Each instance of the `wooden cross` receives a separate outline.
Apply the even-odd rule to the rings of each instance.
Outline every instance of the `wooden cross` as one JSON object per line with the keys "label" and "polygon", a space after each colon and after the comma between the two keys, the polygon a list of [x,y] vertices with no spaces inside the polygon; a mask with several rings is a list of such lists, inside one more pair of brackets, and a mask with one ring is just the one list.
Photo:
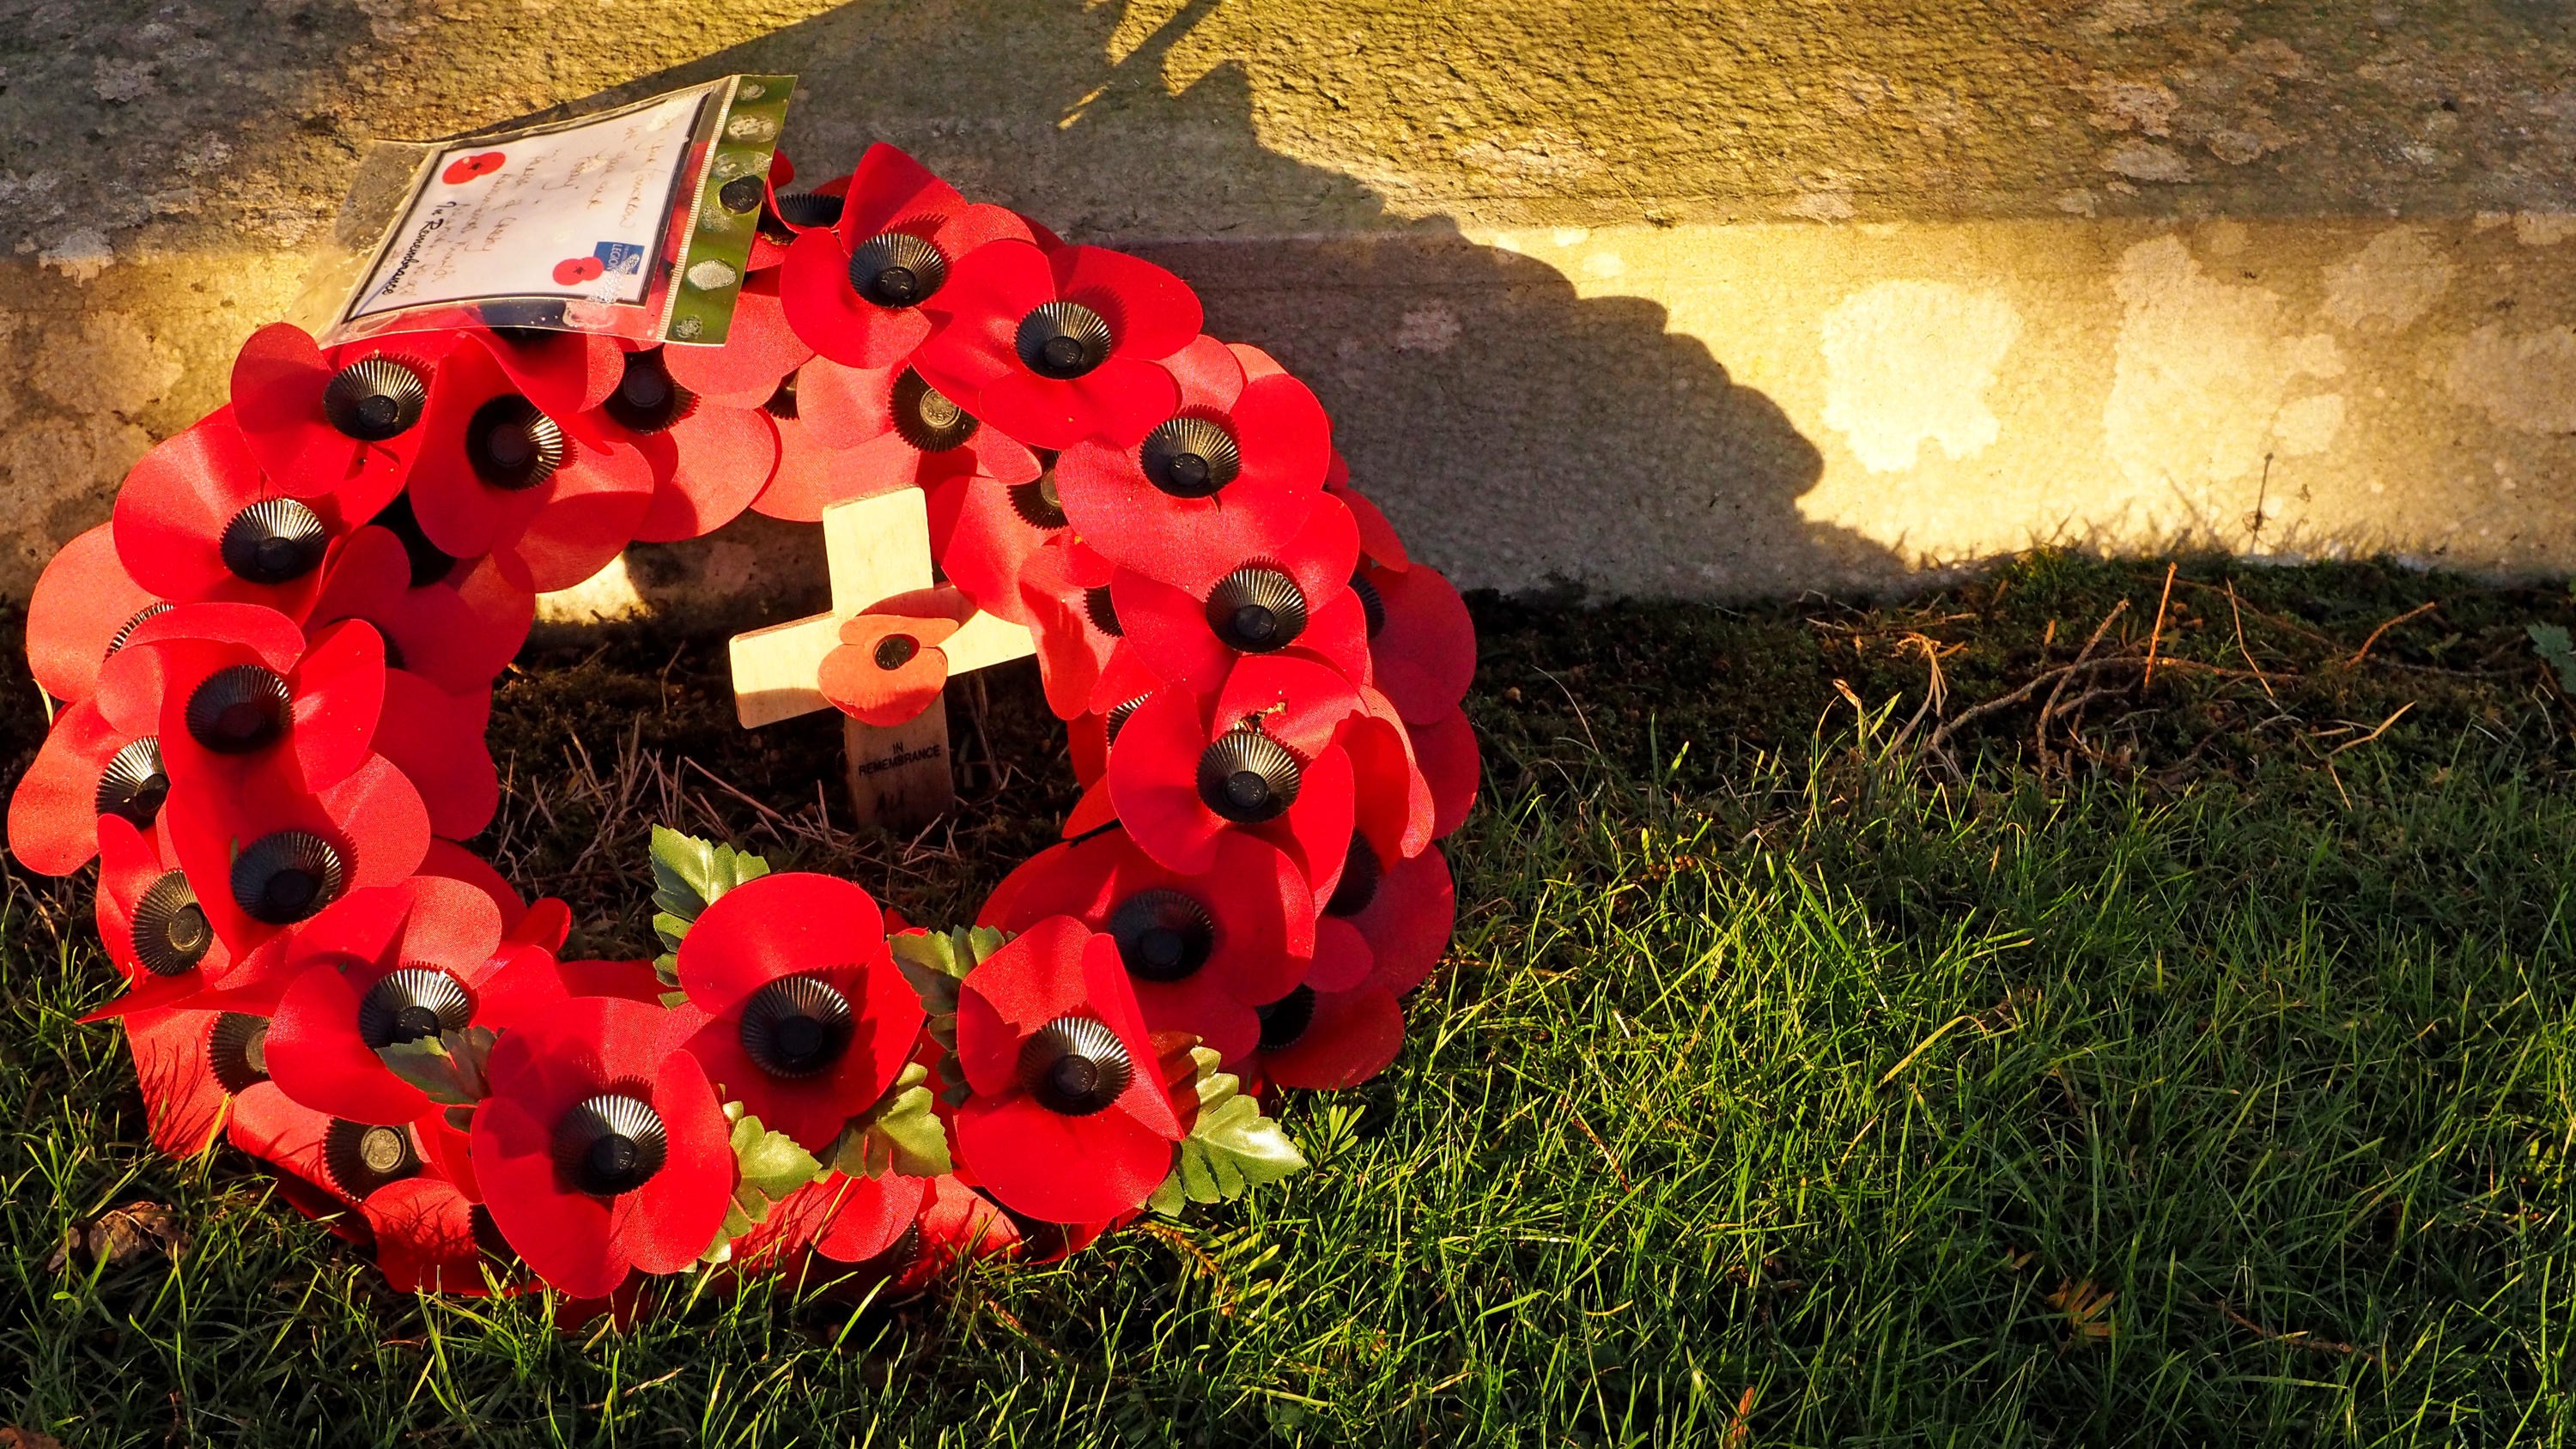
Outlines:
{"label": "wooden cross", "polygon": [[[733,636],[730,651],[739,722],[751,729],[832,706],[817,686],[822,661],[839,644],[841,623],[883,601],[934,587],[925,494],[915,487],[828,505],[821,514],[831,592],[831,612]],[[946,709],[936,701],[925,712],[903,724],[880,728],[845,718],[848,783],[858,819],[903,831],[918,828],[954,804]],[[938,646],[947,656],[950,678],[1035,653],[1028,628],[978,611]]]}

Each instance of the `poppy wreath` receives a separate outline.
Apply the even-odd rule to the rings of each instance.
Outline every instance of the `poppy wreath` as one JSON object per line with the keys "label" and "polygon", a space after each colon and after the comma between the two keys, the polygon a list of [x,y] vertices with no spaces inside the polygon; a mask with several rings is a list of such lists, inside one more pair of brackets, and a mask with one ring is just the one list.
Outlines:
{"label": "poppy wreath", "polygon": [[[59,708],[9,807],[9,843],[27,867],[63,876],[97,861],[96,923],[125,990],[91,1015],[125,1030],[157,1147],[190,1156],[223,1139],[273,1165],[284,1197],[372,1252],[395,1286],[470,1294],[551,1288],[571,1310],[634,1312],[657,1274],[915,1286],[977,1256],[1061,1257],[1135,1216],[1231,1198],[1304,1165],[1264,1107],[1283,1089],[1345,1089],[1386,1069],[1403,1043],[1403,1003],[1446,950],[1455,900],[1441,847],[1476,795],[1478,746],[1461,708],[1476,648],[1465,606],[1352,485],[1315,395],[1263,352],[1203,335],[1200,301],[1169,272],[965,198],[897,149],[874,146],[851,174],[799,192],[783,155],[770,173],[747,283],[724,345],[668,348],[509,326],[401,334],[327,349],[284,323],[256,331],[235,358],[228,402],[139,461],[105,523],[64,546],[37,584],[27,623],[32,673]],[[1083,791],[1058,844],[1008,874],[970,925],[930,931],[894,919],[861,886],[662,829],[651,844],[657,960],[571,960],[564,903],[526,900],[469,849],[499,799],[484,735],[494,681],[528,634],[538,593],[583,581],[631,543],[704,535],[745,510],[810,522],[834,501],[920,488],[945,589],[849,619],[819,681],[838,708],[882,725],[939,705],[946,638],[976,609],[1027,625]]]}

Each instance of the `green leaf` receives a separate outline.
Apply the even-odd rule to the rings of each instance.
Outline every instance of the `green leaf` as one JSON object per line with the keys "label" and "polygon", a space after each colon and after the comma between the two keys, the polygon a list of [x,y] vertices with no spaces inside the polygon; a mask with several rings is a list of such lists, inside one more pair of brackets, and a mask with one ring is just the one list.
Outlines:
{"label": "green leaf", "polygon": [[2527,626],[2526,632],[2539,655],[2555,669],[2562,691],[2576,695],[2576,640],[2572,640],[2569,629],[2561,625],[2536,623]]}
{"label": "green leaf", "polygon": [[770,872],[764,858],[663,826],[652,828],[650,854],[655,886],[652,899],[657,909],[652,925],[662,941],[674,950],[703,910],[731,889]]}
{"label": "green leaf", "polygon": [[1208,1203],[1236,1199],[1253,1186],[1283,1179],[1309,1165],[1299,1150],[1274,1121],[1262,1113],[1256,1100],[1241,1094],[1239,1078],[1220,1070],[1221,1055],[1202,1046],[1190,1050],[1190,1077],[1174,1082],[1176,1098],[1196,1097],[1197,1108],[1188,1137],[1181,1143],[1172,1172],[1148,1199],[1148,1206],[1159,1215],[1176,1216],[1184,1202]]}
{"label": "green leaf", "polygon": [[[766,1129],[758,1117],[746,1114],[735,1121],[730,1140],[739,1170],[742,1189],[776,1200],[789,1195],[821,1173],[822,1166],[809,1152],[787,1135]],[[753,1216],[765,1216],[765,1204]]]}
{"label": "green leaf", "polygon": [[911,1177],[936,1177],[954,1169],[945,1127],[936,1114],[926,1067],[913,1063],[905,1065],[896,1084],[872,1107],[851,1119],[829,1153],[830,1166],[847,1176],[876,1178],[890,1171]]}
{"label": "green leaf", "polygon": [[491,1028],[471,1027],[376,1049],[379,1056],[393,1072],[443,1106],[471,1106],[490,1094],[484,1071],[497,1035]]}

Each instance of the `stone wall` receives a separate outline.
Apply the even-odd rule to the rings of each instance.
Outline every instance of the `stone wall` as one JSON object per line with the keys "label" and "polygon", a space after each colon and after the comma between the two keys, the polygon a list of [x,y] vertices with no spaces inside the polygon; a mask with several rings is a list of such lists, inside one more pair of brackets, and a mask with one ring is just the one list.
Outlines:
{"label": "stone wall", "polygon": [[[787,147],[812,172],[846,167],[872,138],[900,143],[968,189],[1165,262],[1202,288],[1213,329],[1267,346],[1317,386],[1360,478],[1425,553],[1470,585],[1711,596],[1881,588],[2038,541],[2141,550],[2187,543],[2290,556],[2376,552],[2494,573],[2576,571],[2576,267],[2576,27],[2554,3],[1875,0],[1845,6],[1469,0],[982,0],[737,5],[379,0],[0,0],[0,593],[20,594],[58,541],[103,516],[117,479],[141,449],[219,401],[231,347],[283,306],[367,136],[421,137],[587,109],[735,69],[804,74]],[[568,608],[714,600],[755,615],[816,589],[820,548],[805,532],[750,522],[713,541],[639,554]]]}

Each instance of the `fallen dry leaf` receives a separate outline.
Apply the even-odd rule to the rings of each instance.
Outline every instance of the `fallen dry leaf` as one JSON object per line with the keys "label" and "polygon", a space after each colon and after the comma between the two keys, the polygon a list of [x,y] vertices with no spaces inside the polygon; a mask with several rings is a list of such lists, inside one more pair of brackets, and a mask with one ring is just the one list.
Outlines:
{"label": "fallen dry leaf", "polygon": [[2115,1334],[2115,1325],[2111,1310],[2115,1292],[2098,1288],[2087,1278],[2080,1282],[2061,1282],[2059,1289],[2049,1295],[2048,1302],[2066,1315],[2073,1336],[2069,1343],[2106,1340]]}
{"label": "fallen dry leaf", "polygon": [[61,1442],[52,1436],[39,1430],[24,1429],[14,1426],[0,1426],[0,1449],[63,1449]]}
{"label": "fallen dry leaf", "polygon": [[[191,1239],[178,1215],[168,1206],[143,1199],[116,1206],[92,1220],[73,1225],[47,1261],[47,1271],[60,1271],[76,1265],[84,1267],[103,1260],[109,1268],[125,1268],[156,1250],[175,1260],[185,1253]],[[7,1449],[6,1441],[0,1441],[0,1449]]]}

